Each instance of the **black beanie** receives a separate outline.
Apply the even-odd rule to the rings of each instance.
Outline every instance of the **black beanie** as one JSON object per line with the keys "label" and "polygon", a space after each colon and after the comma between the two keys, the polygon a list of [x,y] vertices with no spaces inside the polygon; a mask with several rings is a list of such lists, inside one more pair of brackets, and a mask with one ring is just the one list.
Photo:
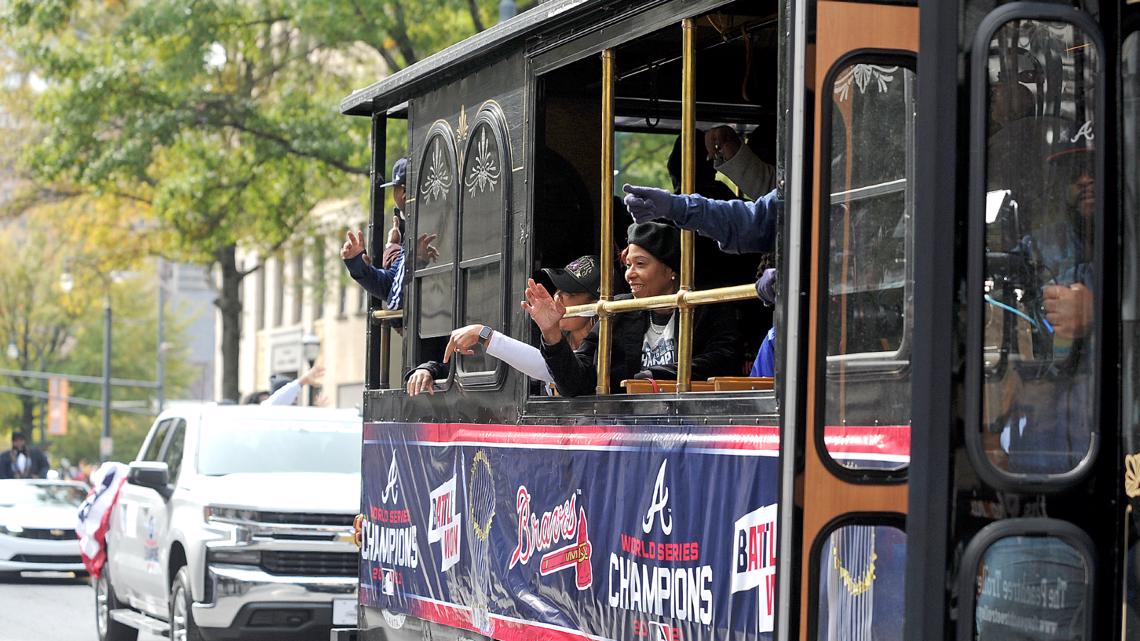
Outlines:
{"label": "black beanie", "polygon": [[658,222],[632,223],[627,230],[627,244],[635,244],[644,249],[676,272],[680,272],[680,232],[676,227]]}

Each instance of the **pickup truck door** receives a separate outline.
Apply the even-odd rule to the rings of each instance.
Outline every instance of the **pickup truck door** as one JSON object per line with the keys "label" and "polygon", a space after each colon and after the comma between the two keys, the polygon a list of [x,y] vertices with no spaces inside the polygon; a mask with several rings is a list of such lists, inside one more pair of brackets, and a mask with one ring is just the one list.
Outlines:
{"label": "pickup truck door", "polygon": [[[143,567],[142,562],[143,556],[142,541],[139,536],[140,526],[140,503],[153,491],[129,484],[123,485],[113,512],[106,543],[110,552],[107,560],[116,594],[130,605],[135,603],[142,576]],[[137,461],[157,461],[174,419],[166,419],[156,423],[152,429]]]}
{"label": "pickup truck door", "polygon": [[[169,556],[172,545],[170,538],[170,527],[173,503],[152,489],[136,487],[136,498],[139,509],[137,534],[141,556],[138,579],[140,601],[137,606],[154,615],[165,618],[168,613],[168,596],[171,577],[167,577]],[[170,472],[170,490],[176,487],[182,461],[186,432],[186,420],[179,418],[174,420],[167,433],[159,460],[167,464]]]}

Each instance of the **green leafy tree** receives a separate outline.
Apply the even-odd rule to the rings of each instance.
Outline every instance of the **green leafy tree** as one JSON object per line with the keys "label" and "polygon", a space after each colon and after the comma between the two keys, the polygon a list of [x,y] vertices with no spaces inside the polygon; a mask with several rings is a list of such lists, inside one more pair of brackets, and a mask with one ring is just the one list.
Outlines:
{"label": "green leafy tree", "polygon": [[167,256],[213,267],[222,326],[222,396],[237,399],[241,304],[238,294],[242,279],[258,267],[237,264],[238,245],[270,255],[303,229],[307,212],[323,197],[347,193],[366,194],[368,122],[340,116],[335,107],[350,90],[423,57],[482,28],[496,6],[491,0],[398,0],[378,4],[347,0],[101,0],[9,0],[0,11],[0,25],[24,68],[44,78],[47,88],[36,103],[41,135],[28,147],[24,161],[40,181],[108,194],[138,204],[140,216],[151,221],[146,240]]}

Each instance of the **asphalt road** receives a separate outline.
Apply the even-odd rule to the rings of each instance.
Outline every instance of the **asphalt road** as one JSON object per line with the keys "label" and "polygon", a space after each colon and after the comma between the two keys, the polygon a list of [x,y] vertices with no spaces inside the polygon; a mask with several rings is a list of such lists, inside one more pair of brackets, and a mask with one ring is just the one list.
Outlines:
{"label": "asphalt road", "polygon": [[[0,583],[0,641],[97,641],[94,614],[94,593],[86,579],[78,580],[66,573],[27,574],[17,580]],[[141,633],[137,641],[169,641],[161,637]]]}

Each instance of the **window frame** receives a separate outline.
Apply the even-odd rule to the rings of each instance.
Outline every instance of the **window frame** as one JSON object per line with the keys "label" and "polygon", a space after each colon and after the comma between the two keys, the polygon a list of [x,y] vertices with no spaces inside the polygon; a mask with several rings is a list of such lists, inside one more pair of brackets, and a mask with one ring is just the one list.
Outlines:
{"label": "window frame", "polygon": [[[985,305],[983,300],[986,245],[985,208],[988,155],[981,152],[968,168],[969,187],[967,251],[966,350],[965,378],[966,404],[964,425],[967,456],[982,480],[997,489],[1024,492],[1057,492],[1076,486],[1091,473],[1100,452],[1104,358],[1104,339],[1095,341],[1091,349],[1093,383],[1090,398],[1093,408],[1089,448],[1077,465],[1063,473],[1012,473],[998,468],[985,453],[982,441],[985,362],[984,343]],[[988,130],[989,44],[1001,28],[1014,20],[1038,20],[1068,23],[1083,31],[1095,48],[1099,63],[1095,78],[1094,140],[1105,140],[1106,68],[1110,62],[1101,32],[1096,22],[1083,11],[1064,5],[1053,5],[1034,2],[1017,2],[994,9],[983,19],[973,40],[970,63],[970,145],[972,150],[985,150]],[[1098,145],[1093,148],[1095,177],[1094,248],[1094,288],[1102,294],[1094,297],[1094,336],[1105,337],[1105,294],[1105,152],[1104,146]]]}
{"label": "window frame", "polygon": [[906,515],[895,512],[854,512],[841,515],[826,523],[818,532],[812,543],[810,551],[808,575],[809,584],[807,592],[808,605],[807,622],[809,639],[819,639],[819,616],[820,612],[819,585],[820,572],[823,568],[822,559],[823,550],[832,534],[847,526],[891,527],[901,531],[907,538]]}
{"label": "window frame", "polygon": [[1097,556],[1092,540],[1083,530],[1070,522],[1044,517],[1029,518],[1018,518],[994,522],[982,528],[969,542],[964,550],[958,575],[959,587],[959,623],[957,627],[957,641],[974,641],[977,599],[976,590],[978,570],[986,552],[996,543],[1004,539],[1020,536],[1044,536],[1056,538],[1070,545],[1084,558],[1089,574],[1085,632],[1083,639],[1093,638],[1093,618],[1097,579]]}
{"label": "window frame", "polygon": [[[856,367],[858,374],[875,373],[896,378],[909,377],[911,369],[910,355],[914,331],[914,317],[913,302],[915,245],[914,222],[914,189],[917,148],[913,146],[905,170],[910,176],[903,188],[905,201],[910,209],[910,222],[904,249],[906,260],[904,287],[903,335],[896,350],[888,352],[864,352],[828,356],[826,349],[829,323],[828,302],[830,295],[830,221],[820,224],[817,268],[820,281],[816,303],[820,311],[816,316],[816,339],[822,347],[816,354],[822,361],[817,369],[815,405],[816,419],[811,434],[823,465],[831,474],[847,482],[869,484],[906,483],[909,473],[910,463],[893,470],[848,467],[838,462],[831,454],[825,440],[829,371],[833,363],[844,363],[848,367]],[[829,96],[836,79],[845,70],[855,64],[889,64],[913,72],[917,89],[917,55],[913,52],[895,49],[862,48],[850,51],[835,61],[824,77],[822,95]],[[831,158],[833,101],[827,99],[821,102],[820,152],[823,159]],[[832,195],[830,162],[820,162],[819,193],[820,211],[830,211]],[[912,144],[917,123],[916,118],[907,123]]]}
{"label": "window frame", "polygon": [[[465,189],[460,189],[457,206],[458,230],[456,238],[457,262],[456,290],[457,296],[456,327],[466,326],[473,321],[467,317],[468,311],[467,287],[465,276],[471,269],[497,264],[499,269],[500,299],[498,303],[502,325],[491,329],[510,336],[510,298],[504,294],[509,291],[510,277],[510,244],[506,242],[510,235],[511,228],[512,162],[509,133],[505,115],[497,101],[489,100],[481,105],[470,128],[472,133],[465,142],[463,161],[457,182],[465,181],[476,143],[474,134],[482,126],[491,131],[497,145],[501,179],[500,204],[500,228],[498,252],[464,260],[462,246],[463,230],[467,220]],[[456,378],[461,388],[474,390],[498,388],[504,379],[507,365],[502,361],[495,358],[492,369],[466,371],[461,365],[463,359],[459,358],[454,369]]]}

